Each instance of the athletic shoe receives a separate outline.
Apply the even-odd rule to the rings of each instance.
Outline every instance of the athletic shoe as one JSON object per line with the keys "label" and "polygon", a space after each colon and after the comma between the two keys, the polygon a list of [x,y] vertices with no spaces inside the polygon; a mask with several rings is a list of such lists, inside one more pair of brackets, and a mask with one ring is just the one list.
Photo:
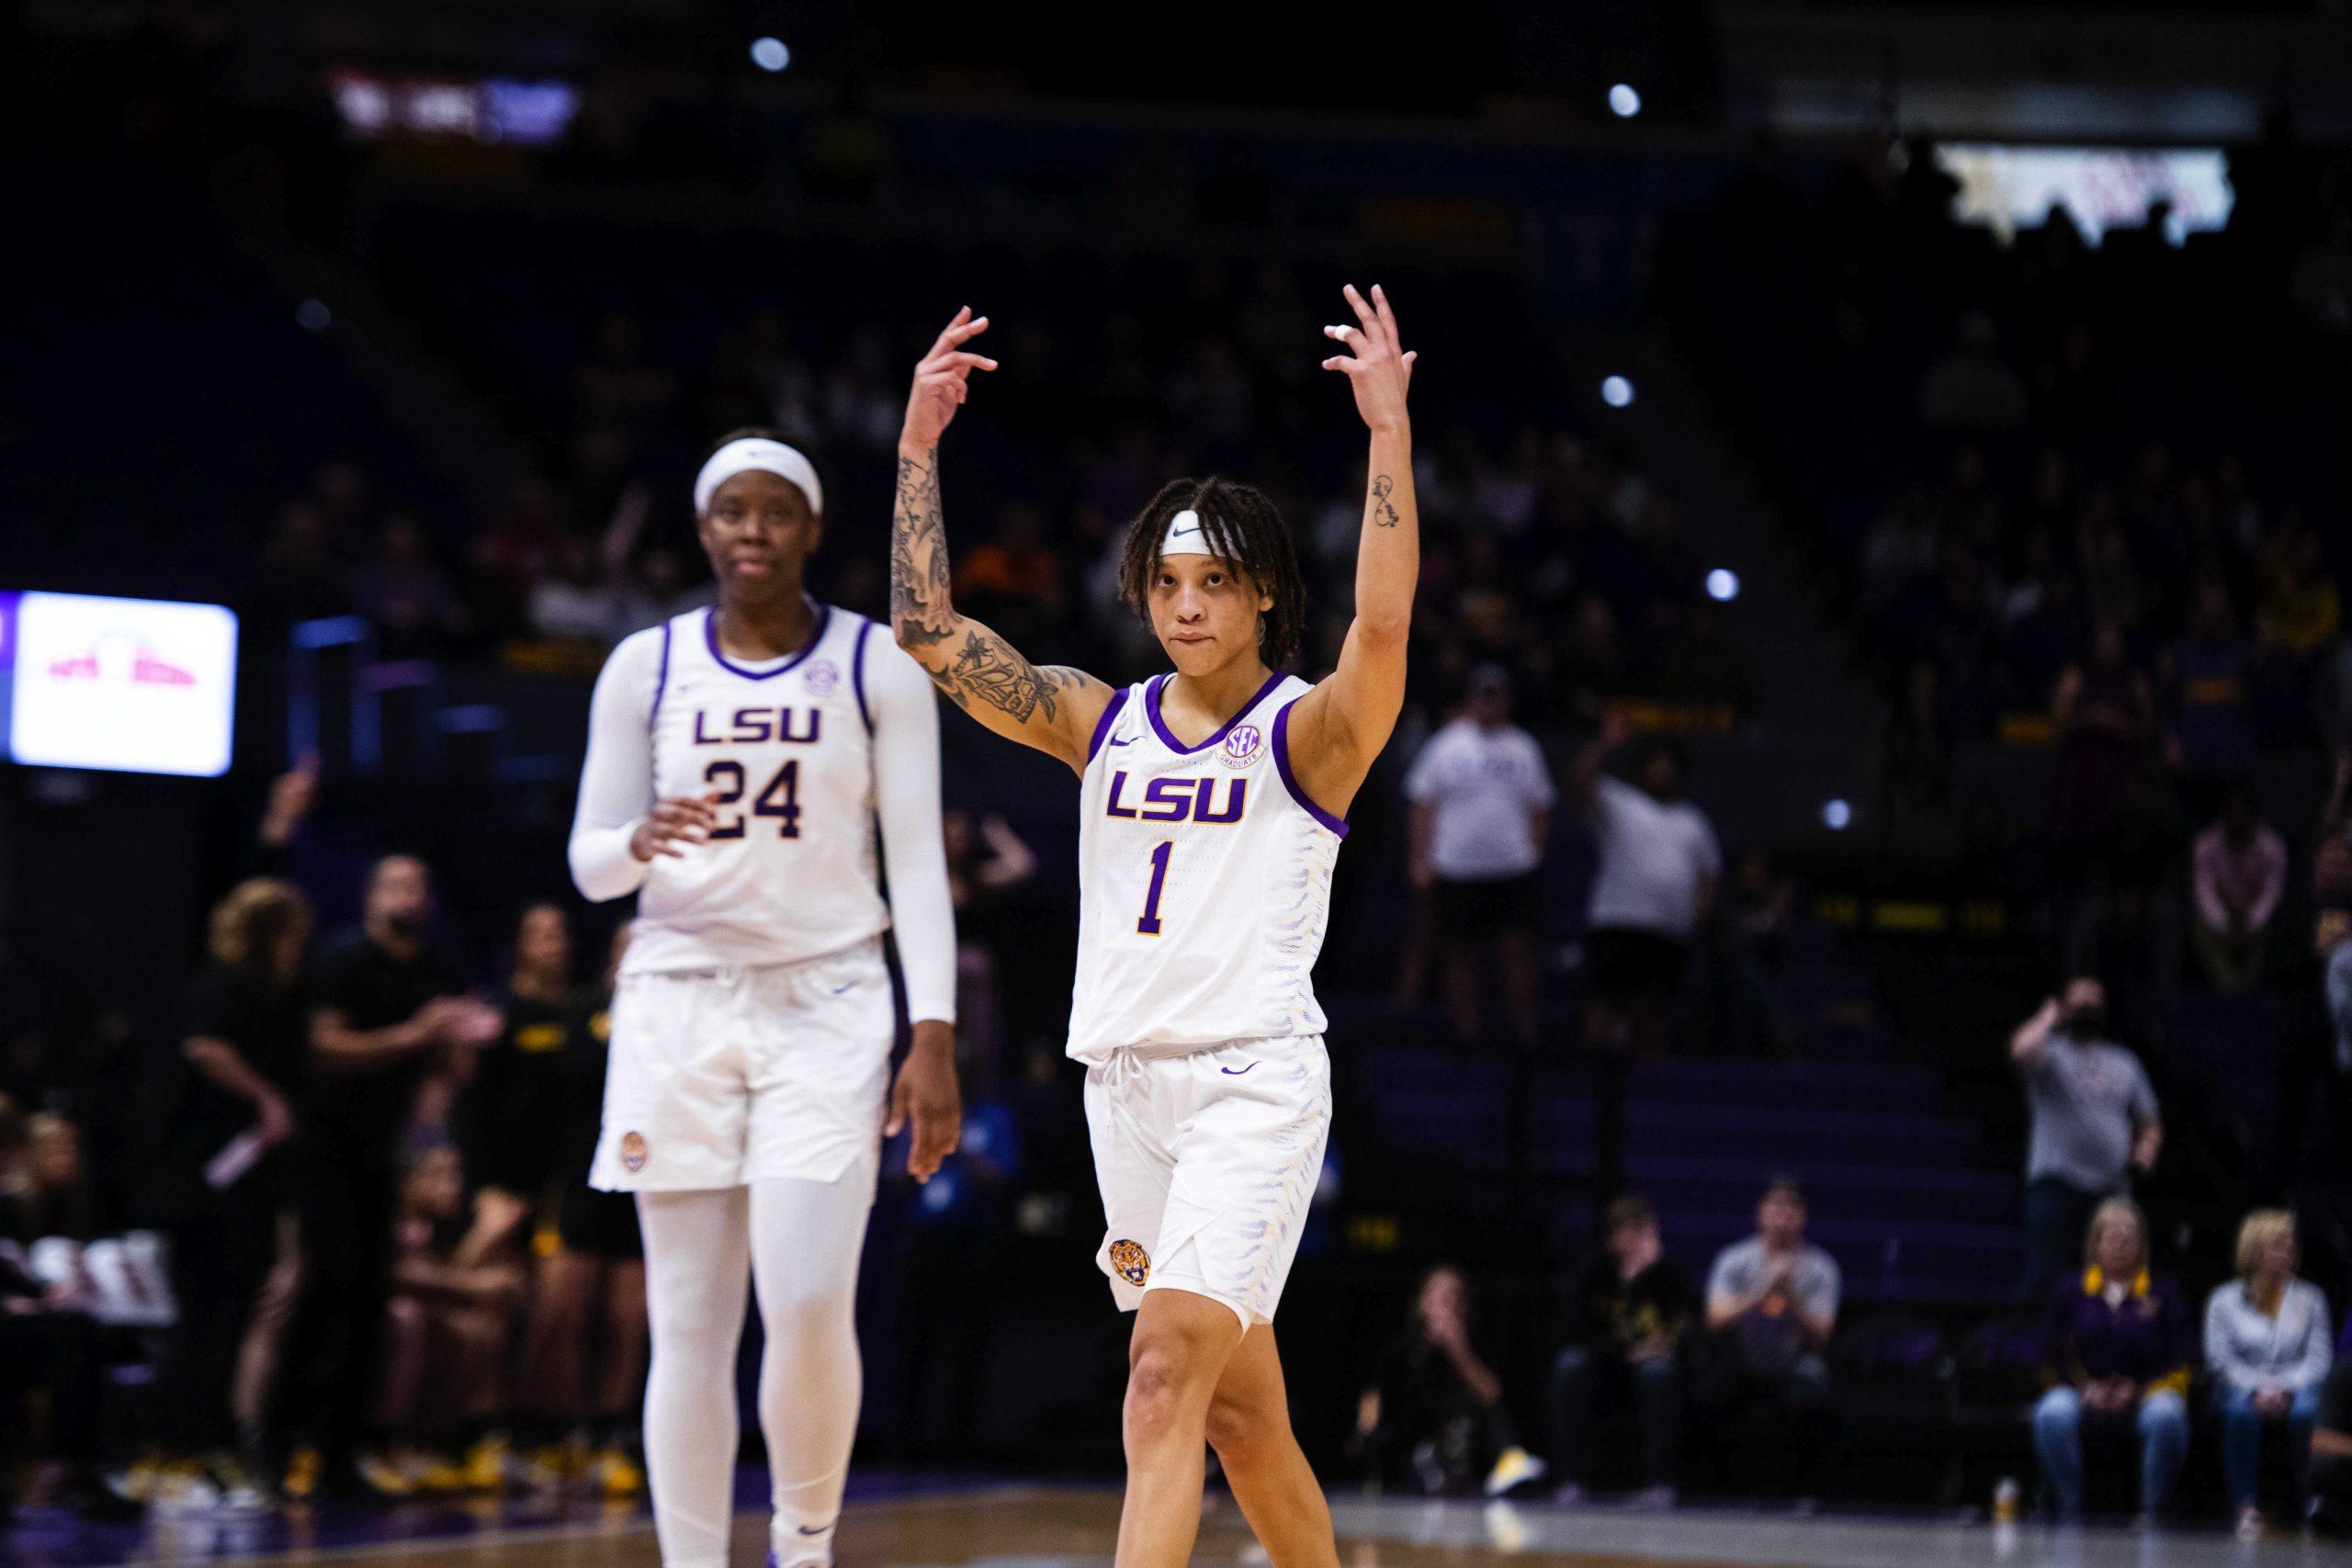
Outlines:
{"label": "athletic shoe", "polygon": [[1545,1474],[1547,1467],[1544,1461],[1515,1445],[1503,1450],[1493,1466],[1485,1483],[1485,1495],[1490,1498],[1502,1496],[1522,1484],[1539,1480]]}
{"label": "athletic shoe", "polygon": [[356,1459],[356,1470],[368,1488],[383,1498],[396,1499],[407,1498],[418,1491],[417,1472],[422,1468],[413,1453],[393,1452],[387,1454],[368,1454]]}
{"label": "athletic shoe", "polygon": [[560,1488],[577,1471],[577,1454],[568,1446],[549,1444],[539,1447],[519,1460],[519,1481],[526,1488],[534,1491],[549,1491]]}
{"label": "athletic shoe", "polygon": [[2264,1532],[2264,1523],[2260,1509],[2250,1506],[2239,1511],[2234,1529],[2239,1540],[2248,1541],[2259,1540]]}
{"label": "athletic shoe", "polygon": [[642,1494],[646,1486],[646,1478],[641,1467],[628,1452],[616,1446],[604,1450],[592,1461],[591,1472],[599,1489],[606,1498],[631,1498]]}
{"label": "athletic shoe", "polygon": [[282,1494],[290,1500],[302,1501],[311,1498],[319,1490],[322,1469],[322,1454],[314,1448],[305,1447],[297,1450],[289,1459],[281,1485]]}
{"label": "athletic shoe", "polygon": [[155,1459],[142,1459],[107,1477],[107,1486],[114,1495],[127,1501],[144,1504],[153,1498],[168,1472],[168,1466]]}
{"label": "athletic shoe", "polygon": [[506,1486],[512,1451],[508,1439],[502,1434],[492,1434],[477,1441],[463,1461],[464,1485],[470,1490],[486,1493],[502,1491]]}
{"label": "athletic shoe", "polygon": [[148,1506],[160,1517],[183,1517],[209,1513],[220,1501],[220,1493],[200,1465],[193,1461],[180,1461],[166,1466],[148,1498]]}

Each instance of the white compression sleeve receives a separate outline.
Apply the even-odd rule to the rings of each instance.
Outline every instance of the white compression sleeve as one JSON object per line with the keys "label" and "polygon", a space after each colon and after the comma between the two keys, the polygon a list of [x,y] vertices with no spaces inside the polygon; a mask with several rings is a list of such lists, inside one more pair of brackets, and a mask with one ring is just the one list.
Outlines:
{"label": "white compression sleeve", "polygon": [[819,1568],[828,1563],[855,1435],[862,1391],[862,1369],[854,1327],[854,1298],[860,1252],[875,1193],[878,1152],[831,1183],[781,1179],[758,1182],[750,1189],[751,1256],[766,1342],[760,1376],[759,1407],[769,1455],[774,1511],[770,1538],[778,1568]]}
{"label": "white compression sleeve", "polygon": [[585,897],[598,902],[637,891],[648,877],[650,863],[638,860],[629,851],[629,840],[654,803],[650,726],[666,628],[655,627],[630,636],[614,649],[598,678],[592,701],[588,740],[569,846],[569,860],[575,885]]}
{"label": "white compression sleeve", "polygon": [[956,935],[942,832],[939,722],[936,694],[929,676],[890,639],[887,627],[869,632],[865,682],[873,718],[876,789],[894,933],[905,978],[910,1020],[955,1021]]}
{"label": "white compression sleeve", "polygon": [[749,1192],[741,1187],[714,1190],[640,1193],[638,1200],[646,1258],[651,1359],[645,1403],[644,1438],[657,1535],[663,1568],[726,1568],[740,1433],[733,1378],[748,1301],[750,1272]]}

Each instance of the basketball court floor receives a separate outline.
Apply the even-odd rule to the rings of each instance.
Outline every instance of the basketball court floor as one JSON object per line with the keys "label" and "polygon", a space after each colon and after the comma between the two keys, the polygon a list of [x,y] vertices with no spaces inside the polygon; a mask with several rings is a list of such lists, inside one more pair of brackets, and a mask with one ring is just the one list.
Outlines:
{"label": "basketball court floor", "polygon": [[[2010,1526],[1695,1508],[1657,1515],[1531,1505],[1341,1497],[1333,1500],[1343,1568],[2268,1568],[2296,1563],[2352,1564],[2352,1548],[2290,1536],[2245,1543],[2219,1531]],[[342,1562],[383,1568],[659,1568],[650,1523],[641,1508],[590,1505],[484,1504],[399,1508],[318,1517],[154,1520],[136,1529],[108,1531],[28,1515],[0,1539],[0,1562],[28,1568],[94,1568],[120,1563],[258,1562],[276,1568]],[[1114,1489],[1067,1486],[900,1481],[861,1483],[842,1521],[836,1548],[839,1568],[1108,1568],[1119,1503]],[[1195,1564],[1263,1568],[1265,1561],[1228,1498],[1214,1495],[1193,1558]],[[732,1558],[746,1566],[763,1560],[763,1523],[747,1484]]]}

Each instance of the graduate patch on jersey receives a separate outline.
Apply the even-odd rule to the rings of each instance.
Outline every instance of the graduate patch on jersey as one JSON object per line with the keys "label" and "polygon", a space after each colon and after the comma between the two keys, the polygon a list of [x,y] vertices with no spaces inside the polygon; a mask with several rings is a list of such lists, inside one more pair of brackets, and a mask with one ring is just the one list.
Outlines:
{"label": "graduate patch on jersey", "polygon": [[1142,1287],[1148,1280],[1150,1269],[1150,1261],[1148,1254],[1141,1245],[1130,1239],[1119,1239],[1112,1242],[1108,1250],[1108,1258],[1115,1272],[1132,1285]]}
{"label": "graduate patch on jersey", "polygon": [[841,678],[839,670],[830,660],[819,659],[808,665],[805,671],[805,681],[810,691],[820,696],[830,694],[838,686]]}
{"label": "graduate patch on jersey", "polygon": [[1227,766],[1238,769],[1250,767],[1257,761],[1263,749],[1263,735],[1256,725],[1244,723],[1235,726],[1227,734],[1218,752],[1218,760]]}
{"label": "graduate patch on jersey", "polygon": [[640,1172],[648,1163],[650,1153],[648,1142],[639,1132],[631,1131],[624,1134],[619,1146],[620,1159],[624,1168],[632,1174]]}

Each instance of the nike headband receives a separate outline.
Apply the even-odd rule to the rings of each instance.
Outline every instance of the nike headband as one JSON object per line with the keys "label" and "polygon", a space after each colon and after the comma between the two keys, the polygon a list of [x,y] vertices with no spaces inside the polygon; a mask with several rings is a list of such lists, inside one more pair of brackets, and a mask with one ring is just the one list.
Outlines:
{"label": "nike headband", "polygon": [[1217,552],[1210,547],[1201,517],[1197,512],[1187,508],[1176,513],[1170,520],[1160,545],[1159,555],[1165,557],[1182,555],[1216,556]]}
{"label": "nike headband", "polygon": [[812,462],[797,449],[778,441],[763,437],[744,437],[725,444],[707,459],[697,475],[693,491],[697,516],[707,512],[712,496],[724,482],[742,472],[756,470],[769,472],[799,489],[807,498],[811,513],[820,517],[823,511],[822,491]]}

